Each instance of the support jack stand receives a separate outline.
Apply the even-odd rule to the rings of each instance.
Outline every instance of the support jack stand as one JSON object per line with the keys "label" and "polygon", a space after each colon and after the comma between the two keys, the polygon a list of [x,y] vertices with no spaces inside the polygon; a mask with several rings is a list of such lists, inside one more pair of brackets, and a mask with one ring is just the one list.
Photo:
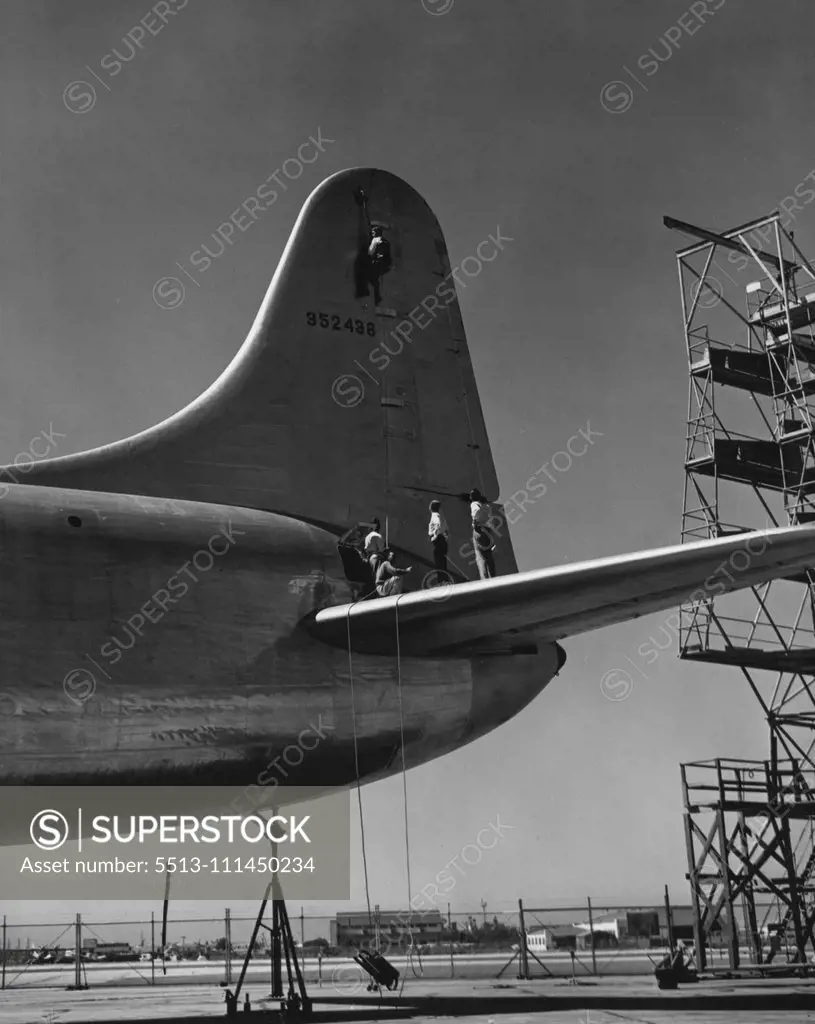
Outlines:
{"label": "support jack stand", "polygon": [[[270,933],[272,946],[271,959],[271,999],[281,999],[280,1012],[301,1016],[311,1015],[312,1001],[307,994],[304,977],[297,957],[297,952],[284,899],[276,875],[266,888],[234,994],[227,993],[227,1015],[236,1013],[241,991],[261,926]],[[272,895],[273,914],[271,927],[262,922],[269,899],[270,891]],[[284,997],[283,980],[283,968],[284,958],[288,984],[288,992]],[[250,1009],[247,1004],[243,1009]]]}

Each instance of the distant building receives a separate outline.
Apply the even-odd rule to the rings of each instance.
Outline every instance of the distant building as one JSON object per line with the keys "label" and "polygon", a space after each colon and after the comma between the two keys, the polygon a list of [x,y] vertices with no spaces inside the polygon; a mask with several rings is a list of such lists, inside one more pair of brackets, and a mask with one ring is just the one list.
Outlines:
{"label": "distant building", "polygon": [[579,939],[588,933],[590,929],[577,925],[555,925],[553,926],[546,926],[527,932],[527,948],[535,952],[567,949],[577,949]]}
{"label": "distant building", "polygon": [[[662,907],[619,910],[594,916],[590,925],[588,920],[564,925],[543,926],[527,932],[527,948],[532,951],[549,951],[559,949],[582,949],[619,946],[654,945],[667,945],[668,929],[666,909]],[[674,940],[693,943],[693,912],[690,906],[671,907]]]}
{"label": "distant building", "polygon": [[103,943],[92,937],[83,937],[82,944],[82,954],[86,956],[91,955],[96,959],[107,959],[111,960],[122,959],[128,959],[134,956],[134,951],[129,943],[119,942]]}
{"label": "distant building", "polygon": [[659,913],[656,908],[616,911],[593,918],[592,924],[594,932],[607,935],[615,940],[618,945],[621,941],[642,939],[649,940],[653,937],[658,937],[660,933]]}
{"label": "distant building", "polygon": [[[675,906],[671,908],[674,937],[676,941],[680,940],[690,943],[694,942],[693,921],[693,908],[689,906]],[[666,912],[664,907],[659,908],[660,931],[666,938],[668,933]],[[722,932],[722,923],[720,919],[713,923],[711,930],[712,935],[718,934],[720,936]]]}
{"label": "distant building", "polygon": [[367,912],[338,913],[330,923],[330,944],[339,947],[370,947],[376,944],[377,928],[382,942],[407,941],[408,934],[412,935],[414,944],[435,943],[442,941],[444,933],[444,922],[438,910],[410,912],[406,911],[385,911],[377,910],[370,920]]}
{"label": "distant building", "polygon": [[[628,909],[598,916],[593,919],[593,928],[595,932],[603,932],[613,936],[619,944],[634,945],[641,941],[653,944],[667,944],[669,930],[665,906],[661,907]],[[691,906],[672,906],[671,911],[674,939],[693,942],[693,912]],[[588,922],[581,922],[582,926],[588,928]]]}

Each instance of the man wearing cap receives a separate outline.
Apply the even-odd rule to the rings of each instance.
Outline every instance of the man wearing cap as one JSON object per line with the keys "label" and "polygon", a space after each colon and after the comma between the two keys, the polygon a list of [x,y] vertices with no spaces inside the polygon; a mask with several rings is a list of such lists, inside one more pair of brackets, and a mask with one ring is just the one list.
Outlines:
{"label": "man wearing cap", "polygon": [[481,579],[493,578],[497,575],[494,562],[495,540],[487,524],[490,518],[490,508],[487,500],[478,489],[473,488],[469,494],[473,536],[473,545],[476,557],[476,561]]}

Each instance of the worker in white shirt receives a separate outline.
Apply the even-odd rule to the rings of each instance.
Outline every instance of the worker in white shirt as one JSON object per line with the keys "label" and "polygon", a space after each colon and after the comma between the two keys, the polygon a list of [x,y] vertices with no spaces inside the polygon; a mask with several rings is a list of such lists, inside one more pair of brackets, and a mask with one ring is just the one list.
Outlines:
{"label": "worker in white shirt", "polygon": [[492,532],[487,525],[491,516],[490,507],[486,499],[478,489],[472,489],[469,495],[473,533],[473,543],[480,579],[494,578],[496,574],[494,559],[495,540]]}
{"label": "worker in white shirt", "polygon": [[390,244],[384,236],[381,226],[372,226],[371,231],[371,239],[368,250],[368,255],[371,281],[374,292],[374,303],[378,305],[381,301],[380,283],[382,276],[391,268],[391,259]]}
{"label": "worker in white shirt", "polygon": [[447,557],[449,542],[449,528],[441,509],[441,502],[437,500],[432,500],[429,505],[430,517],[428,528],[428,534],[433,552],[434,566],[438,573],[448,574],[447,563]]}
{"label": "worker in white shirt", "polygon": [[379,518],[374,518],[371,522],[372,530],[365,536],[364,547],[364,554],[370,565],[373,573],[374,579],[376,579],[377,572],[384,550],[384,541],[380,532],[381,526]]}

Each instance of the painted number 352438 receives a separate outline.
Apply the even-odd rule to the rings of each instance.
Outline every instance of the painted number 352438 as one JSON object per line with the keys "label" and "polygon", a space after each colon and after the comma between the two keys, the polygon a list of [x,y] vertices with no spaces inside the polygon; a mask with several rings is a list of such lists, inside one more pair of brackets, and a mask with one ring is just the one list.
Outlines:
{"label": "painted number 352438", "polygon": [[366,321],[349,317],[343,322],[339,315],[308,311],[306,315],[307,326],[339,331],[343,330],[362,335],[376,336],[376,326],[374,322]]}

